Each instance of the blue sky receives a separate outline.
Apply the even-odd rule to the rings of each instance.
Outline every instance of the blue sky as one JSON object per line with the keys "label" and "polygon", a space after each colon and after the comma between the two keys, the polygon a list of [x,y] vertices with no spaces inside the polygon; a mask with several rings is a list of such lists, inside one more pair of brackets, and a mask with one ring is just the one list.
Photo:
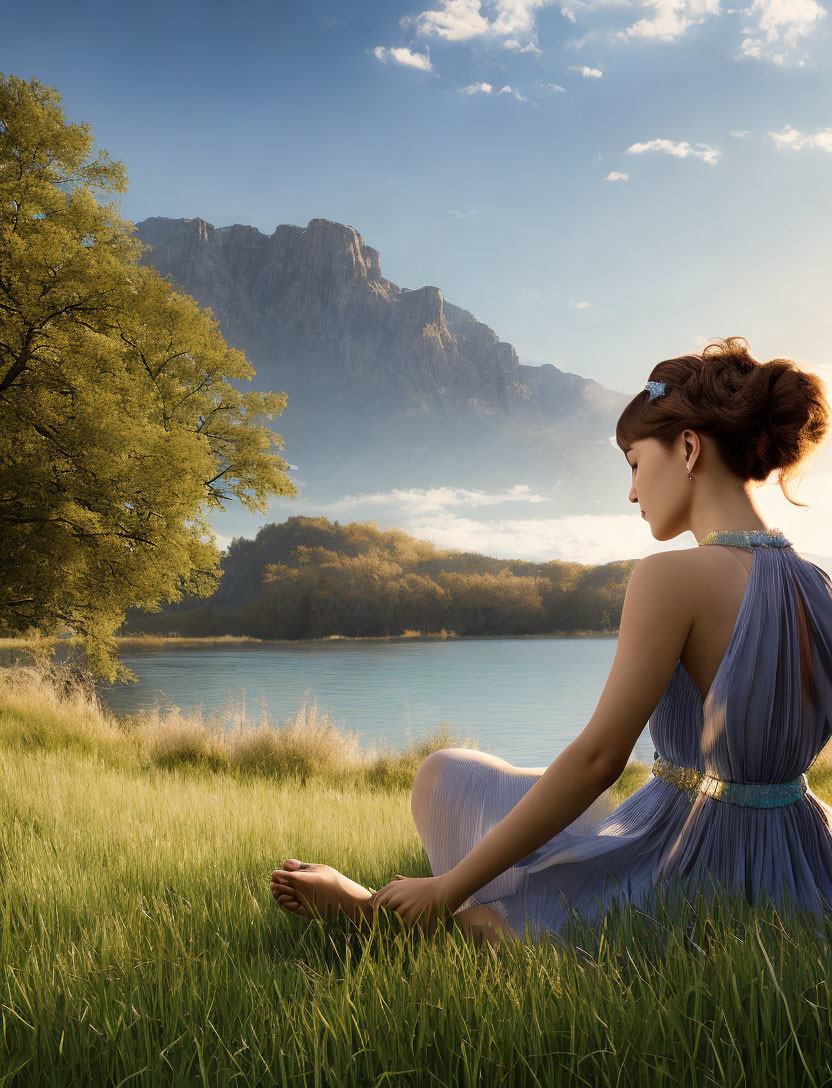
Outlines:
{"label": "blue sky", "polygon": [[121,200],[121,213],[135,222],[151,215],[203,218],[217,226],[247,222],[270,234],[276,225],[324,217],[351,224],[381,255],[383,274],[405,288],[433,284],[516,346],[522,362],[551,362],[620,390],[637,392],[655,361],[701,346],[712,336],[745,335],[760,361],[783,354],[832,377],[832,215],[832,18],[819,0],[755,0],[746,8],[729,8],[718,0],[476,0],[236,3],[61,4],[32,0],[4,13],[0,70],[57,87],[70,120],[90,122],[98,145],[126,164],[131,186]]}

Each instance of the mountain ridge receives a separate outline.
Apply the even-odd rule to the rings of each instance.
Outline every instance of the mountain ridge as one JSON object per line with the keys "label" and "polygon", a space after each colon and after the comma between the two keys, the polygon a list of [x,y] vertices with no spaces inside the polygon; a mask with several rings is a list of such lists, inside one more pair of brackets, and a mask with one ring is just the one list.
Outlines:
{"label": "mountain ridge", "polygon": [[[552,484],[553,473],[576,501],[586,486],[573,487],[583,457],[596,460],[629,396],[548,364],[532,366],[521,363],[514,347],[470,312],[447,301],[439,286],[401,287],[382,275],[380,255],[353,226],[322,218],[311,218],[306,227],[280,223],[270,236],[244,223],[217,228],[203,218],[181,219],[153,216],[134,224],[138,238],[152,247],[141,258],[215,313],[227,343],[244,350],[257,371],[254,387],[286,391],[289,404],[276,426],[287,440],[286,459],[299,464],[315,486],[345,485],[386,447],[388,466],[371,465],[372,486],[391,486],[430,480],[478,486],[511,468],[513,481],[520,466],[531,484]],[[316,434],[327,469],[317,464],[310,429]],[[301,450],[293,457],[289,439]],[[351,452],[343,462],[344,444]]]}

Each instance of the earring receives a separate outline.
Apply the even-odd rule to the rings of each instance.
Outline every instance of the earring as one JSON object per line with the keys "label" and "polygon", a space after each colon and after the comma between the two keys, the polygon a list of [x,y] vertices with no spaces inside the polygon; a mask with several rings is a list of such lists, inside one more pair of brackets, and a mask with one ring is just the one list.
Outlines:
{"label": "earring", "polygon": [[692,476],[690,472],[690,467],[689,463],[686,463],[686,466],[688,473],[689,480],[692,482]]}

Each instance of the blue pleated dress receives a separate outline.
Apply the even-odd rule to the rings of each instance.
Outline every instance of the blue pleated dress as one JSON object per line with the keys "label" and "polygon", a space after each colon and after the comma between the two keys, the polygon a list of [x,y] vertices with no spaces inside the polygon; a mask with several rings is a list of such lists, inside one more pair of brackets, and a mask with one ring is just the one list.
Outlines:
{"label": "blue pleated dress", "polygon": [[[561,929],[572,912],[596,926],[614,900],[623,898],[649,910],[650,896],[667,878],[706,895],[716,885],[756,903],[761,896],[814,913],[832,913],[832,810],[808,788],[795,802],[777,807],[746,807],[684,788],[656,775],[616,807],[607,790],[572,824],[473,894],[461,907],[490,903],[519,936],[542,937]],[[754,552],[751,570],[731,639],[705,701],[680,660],[648,724],[657,757],[738,783],[784,783],[805,773],[832,733],[832,581],[823,570],[798,554],[784,536],[779,547],[764,542],[770,534],[751,531],[742,547]],[[459,749],[450,749],[437,777],[422,836],[433,874],[449,872],[513,807],[540,776],[481,761]]]}

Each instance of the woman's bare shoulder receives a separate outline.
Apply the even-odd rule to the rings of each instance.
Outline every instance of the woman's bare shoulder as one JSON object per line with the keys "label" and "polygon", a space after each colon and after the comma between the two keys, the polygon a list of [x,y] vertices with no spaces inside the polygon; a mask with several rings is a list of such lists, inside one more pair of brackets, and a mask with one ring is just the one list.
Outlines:
{"label": "woman's bare shoulder", "polygon": [[652,553],[642,558],[635,566],[631,579],[639,571],[636,580],[649,580],[656,588],[663,589],[681,605],[689,604],[695,611],[697,602],[708,587],[712,587],[715,579],[719,581],[723,573],[730,577],[732,564],[736,569],[736,560],[732,560],[727,554],[728,549],[695,546],[686,548],[680,548]]}
{"label": "woman's bare shoulder", "polygon": [[639,560],[634,569],[638,568],[654,577],[672,581],[681,577],[692,577],[699,570],[703,568],[696,553],[701,553],[704,549],[697,546],[690,548],[669,550],[651,553]]}
{"label": "woman's bare shoulder", "polygon": [[[736,560],[730,558],[731,553],[739,553],[740,562],[748,554],[747,549],[724,547],[709,547],[696,545],[688,548],[681,548],[652,553],[639,560],[637,567],[647,566],[649,570],[659,576],[676,577],[683,576],[692,578],[715,571],[735,568]],[[749,566],[747,559],[743,565]]]}

